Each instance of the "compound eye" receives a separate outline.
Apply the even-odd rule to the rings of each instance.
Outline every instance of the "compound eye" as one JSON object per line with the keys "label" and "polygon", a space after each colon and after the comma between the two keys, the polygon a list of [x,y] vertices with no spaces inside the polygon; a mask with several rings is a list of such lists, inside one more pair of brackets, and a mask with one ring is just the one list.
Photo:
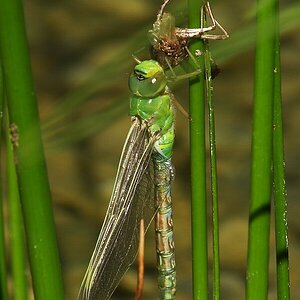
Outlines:
{"label": "compound eye", "polygon": [[136,78],[140,81],[141,81],[145,80],[145,76],[139,73],[135,72]]}

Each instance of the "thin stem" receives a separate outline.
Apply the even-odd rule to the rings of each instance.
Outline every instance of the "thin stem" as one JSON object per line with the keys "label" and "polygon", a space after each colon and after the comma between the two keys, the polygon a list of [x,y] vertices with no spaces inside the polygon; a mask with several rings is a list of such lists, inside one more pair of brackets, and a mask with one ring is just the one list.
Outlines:
{"label": "thin stem", "polygon": [[205,60],[206,91],[208,106],[209,139],[210,149],[210,160],[211,182],[212,204],[212,216],[213,238],[213,300],[220,300],[220,266],[219,243],[219,220],[218,195],[217,172],[217,155],[216,151],[215,128],[214,105],[213,101],[212,92],[213,88],[212,86],[211,63],[211,57],[209,49],[208,43],[205,43],[205,52],[204,56]]}
{"label": "thin stem", "polygon": [[2,1],[0,8],[0,43],[10,119],[10,127],[13,144],[14,155],[18,178],[20,197],[22,204],[26,233],[35,299],[40,300],[64,300],[62,279],[51,202],[51,198],[40,131],[37,103],[33,83],[26,36],[23,8],[21,0]]}
{"label": "thin stem", "polygon": [[8,187],[7,192],[8,200],[10,231],[10,239],[11,249],[10,253],[12,268],[12,273],[13,289],[14,299],[23,300],[27,300],[27,289],[26,266],[26,253],[24,237],[24,231],[22,215],[19,194],[17,178],[14,161],[11,142],[10,141],[10,135],[8,128],[9,121],[7,115],[6,122],[7,127],[6,134],[6,150],[7,172],[7,183]]}
{"label": "thin stem", "polygon": [[[4,228],[3,204],[3,202],[2,185],[0,185],[0,299],[6,300],[8,299],[7,286],[7,282],[6,261],[5,241]],[[4,100],[4,87],[1,60],[0,61],[0,156],[1,158],[2,140],[3,114],[4,116],[3,110],[4,104],[3,106]],[[0,162],[0,182],[2,182],[2,172],[1,159]]]}
{"label": "thin stem", "polygon": [[272,126],[273,106],[274,78],[273,74],[274,64],[274,0],[258,0],[257,3],[256,58],[254,100],[252,146],[251,202],[250,207],[248,244],[248,263],[246,287],[246,295],[248,300],[254,300],[267,299],[268,291],[269,242],[270,214],[271,186],[272,136]]}
{"label": "thin stem", "polygon": [[[193,296],[194,300],[203,300],[208,299],[208,265],[207,242],[207,227],[206,188],[206,158],[205,135],[205,88],[204,75],[190,81],[189,91],[190,95],[190,114],[191,118],[190,127],[190,146],[191,168],[191,189],[192,199],[191,205],[192,227],[192,244]],[[203,4],[201,0],[189,0],[189,28],[200,28],[200,9]],[[198,49],[203,53],[204,48],[203,41],[198,39],[191,44],[190,49],[192,55]],[[199,66],[204,70],[203,56],[199,61]]]}
{"label": "thin stem", "polygon": [[286,192],[285,180],[284,149],[282,118],[282,107],[281,84],[281,74],[280,51],[279,17],[278,1],[276,1],[276,26],[275,49],[274,87],[274,110],[273,121],[274,125],[273,138],[273,162],[274,184],[274,196],[275,218],[276,253],[277,263],[277,299],[284,299],[289,300],[290,298],[289,263],[288,250],[288,232]]}

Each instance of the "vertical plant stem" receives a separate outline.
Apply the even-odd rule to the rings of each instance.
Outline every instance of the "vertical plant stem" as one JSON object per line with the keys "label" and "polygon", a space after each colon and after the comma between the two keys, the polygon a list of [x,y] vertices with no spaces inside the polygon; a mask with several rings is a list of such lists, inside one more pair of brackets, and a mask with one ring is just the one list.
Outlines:
{"label": "vertical plant stem", "polygon": [[282,108],[281,85],[281,73],[280,50],[279,10],[279,5],[278,0],[276,2],[276,25],[275,48],[274,88],[274,112],[273,121],[274,125],[273,138],[273,162],[274,184],[274,196],[275,218],[276,255],[277,267],[277,299],[284,299],[289,300],[290,298],[289,263],[288,250],[288,232],[286,192],[285,180],[284,153],[283,127],[282,124]]}
{"label": "vertical plant stem", "polygon": [[1,50],[10,119],[10,127],[14,149],[14,157],[17,170],[18,181],[26,232],[35,299],[40,300],[59,300],[64,299],[62,279],[51,202],[51,198],[40,131],[37,105],[32,76],[26,37],[23,9],[21,0],[2,1],[0,8],[0,38]]}
{"label": "vertical plant stem", "polygon": [[248,259],[246,289],[246,295],[248,300],[254,300],[267,299],[268,289],[269,238],[270,216],[271,182],[272,140],[273,93],[274,91],[274,77],[273,73],[274,67],[274,0],[257,0],[257,7],[256,51],[255,66],[254,108],[253,117],[252,142],[251,191],[251,197],[249,221],[248,246]]}
{"label": "vertical plant stem", "polygon": [[[5,240],[4,231],[4,223],[3,206],[3,202],[2,185],[0,184],[0,299],[6,300],[8,299],[7,286],[6,262]],[[2,170],[1,161],[2,138],[3,116],[4,115],[3,110],[4,104],[3,106],[4,100],[4,87],[1,60],[0,61],[0,183],[3,183],[2,182]]]}
{"label": "vertical plant stem", "polygon": [[8,186],[7,191],[9,212],[10,234],[10,241],[11,249],[10,254],[12,270],[13,292],[14,299],[21,300],[26,300],[28,295],[27,291],[26,264],[26,253],[24,237],[24,230],[20,202],[17,178],[14,161],[11,142],[10,141],[10,134],[8,129],[9,119],[7,115],[6,122],[6,150],[7,172],[7,184]]}
{"label": "vertical plant stem", "polygon": [[211,191],[212,195],[212,216],[213,238],[213,300],[220,300],[220,266],[219,243],[219,220],[218,195],[217,172],[217,156],[216,151],[215,128],[214,106],[212,94],[213,87],[212,87],[211,64],[211,57],[208,44],[206,41],[205,46],[205,51],[204,55],[205,63],[206,89],[207,98],[208,106],[208,114],[210,150]]}
{"label": "vertical plant stem", "polygon": [[[205,135],[205,86],[204,77],[202,74],[197,78],[190,81],[189,91],[190,103],[190,114],[191,118],[190,127],[190,145],[191,167],[191,185],[192,201],[191,205],[192,227],[192,250],[193,286],[193,299],[202,300],[208,299],[208,266],[207,243],[207,224],[206,215],[207,211],[206,204],[206,158]],[[189,28],[196,28],[200,27],[200,9],[203,4],[201,0],[189,0]],[[191,53],[195,53],[198,48],[203,54],[204,46],[202,41],[198,40],[191,44],[190,49]],[[204,70],[204,62],[202,57],[198,62],[202,70]]]}

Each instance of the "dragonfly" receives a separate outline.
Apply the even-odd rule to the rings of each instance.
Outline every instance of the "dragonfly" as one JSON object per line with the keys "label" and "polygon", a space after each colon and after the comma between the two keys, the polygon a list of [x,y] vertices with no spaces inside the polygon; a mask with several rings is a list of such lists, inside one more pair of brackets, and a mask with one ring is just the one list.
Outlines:
{"label": "dragonfly", "polygon": [[[174,129],[175,99],[168,86],[168,80],[165,71],[176,66],[189,56],[193,58],[187,47],[191,38],[223,39],[228,34],[213,17],[208,1],[205,6],[205,10],[212,20],[212,26],[195,29],[184,29],[175,27],[175,18],[170,14],[164,12],[165,7],[170,0],[164,0],[152,29],[149,33],[152,49],[152,60],[141,61],[134,57],[137,63],[129,79],[129,87],[132,93],[130,100],[130,112],[132,123],[123,147],[113,190],[105,218],[93,253],[79,291],[78,300],[105,300],[110,299],[119,282],[134,260],[138,251],[141,219],[145,224],[146,232],[152,220],[155,220],[159,296],[161,300],[174,299],[176,290],[175,250],[173,234],[173,224],[171,194],[171,185],[174,178],[174,169],[171,161],[175,134]],[[214,35],[206,33],[218,27],[223,31],[223,35]],[[185,78],[192,77],[195,73],[189,73]]]}
{"label": "dragonfly", "polygon": [[79,291],[78,300],[105,300],[110,299],[119,282],[134,260],[138,251],[140,228],[140,221],[144,220],[146,231],[153,219],[155,219],[155,226],[157,250],[157,257],[159,273],[158,277],[159,295],[160,299],[174,299],[176,290],[176,278],[171,193],[171,186],[174,176],[174,169],[171,161],[175,136],[174,127],[175,113],[173,103],[175,98],[168,87],[168,82],[163,67],[156,60],[147,60],[141,61],[137,60],[137,64],[129,78],[129,85],[132,95],[130,99],[130,113],[132,124],[124,144],[112,193],[107,212],[93,253]]}
{"label": "dragonfly", "polygon": [[[229,36],[227,32],[215,18],[212,12],[209,1],[207,1],[201,9],[200,23],[200,28],[180,28],[175,26],[175,18],[171,13],[165,12],[165,9],[170,0],[164,0],[159,11],[158,11],[156,20],[153,24],[152,29],[149,30],[148,34],[151,45],[150,49],[151,57],[159,62],[165,69],[169,69],[171,70],[178,65],[189,56],[198,68],[195,72],[191,72],[179,79],[188,78],[198,74],[202,71],[199,69],[197,59],[196,61],[195,56],[199,56],[199,51],[193,55],[188,48],[188,46],[191,40],[197,38],[209,40],[221,40],[229,38]],[[211,26],[204,27],[205,15],[211,20]],[[211,34],[216,29],[220,29],[221,34]]]}

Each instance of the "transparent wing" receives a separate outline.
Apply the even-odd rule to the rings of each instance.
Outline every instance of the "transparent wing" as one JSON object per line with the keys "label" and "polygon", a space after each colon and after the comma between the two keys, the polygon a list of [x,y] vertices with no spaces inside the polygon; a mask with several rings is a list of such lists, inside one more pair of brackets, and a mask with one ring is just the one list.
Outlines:
{"label": "transparent wing", "polygon": [[134,260],[138,247],[140,218],[144,217],[145,222],[146,229],[154,215],[154,201],[153,166],[150,158],[152,153],[155,140],[153,137],[149,138],[148,130],[145,124],[136,119],[132,125],[124,145],[112,194],[106,216],[99,235],[96,246],[91,259],[79,292],[78,300],[105,300],[109,299],[122,277]]}

